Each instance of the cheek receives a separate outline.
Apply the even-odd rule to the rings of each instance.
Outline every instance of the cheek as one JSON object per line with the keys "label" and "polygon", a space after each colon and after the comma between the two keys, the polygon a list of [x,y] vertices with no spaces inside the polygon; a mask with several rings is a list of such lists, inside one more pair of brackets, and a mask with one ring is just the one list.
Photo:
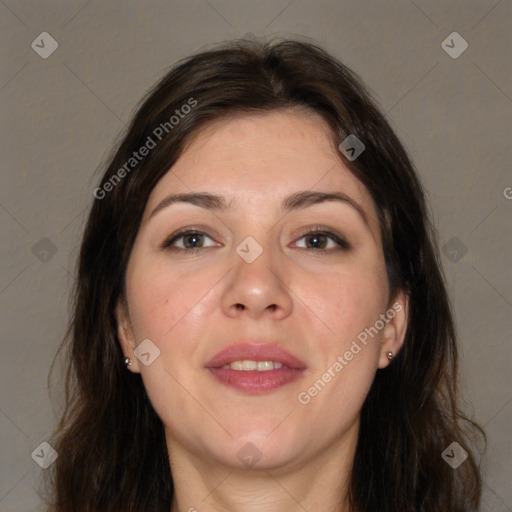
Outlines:
{"label": "cheek", "polygon": [[386,304],[386,287],[382,282],[378,274],[347,272],[336,273],[321,286],[309,287],[311,303],[316,304],[315,313],[323,322],[312,319],[319,327],[315,329],[316,335],[312,333],[316,363],[296,398],[305,414],[315,418],[322,417],[326,435],[335,436],[339,430],[345,430],[357,417],[375,377],[380,351],[380,336],[367,336],[365,329],[374,325]]}
{"label": "cheek", "polygon": [[194,371],[200,360],[198,350],[204,337],[206,320],[211,316],[212,290],[219,279],[207,272],[199,272],[191,273],[175,270],[166,265],[152,265],[136,266],[127,277],[127,289],[132,325],[138,343],[147,337],[160,349],[160,355],[151,366],[139,365],[145,387],[151,402],[164,423],[174,429],[179,429],[183,418],[175,412],[187,410],[188,423],[201,425],[204,410],[195,406],[186,390],[195,390],[197,376]]}
{"label": "cheek", "polygon": [[303,302],[314,314],[312,318],[316,317],[322,321],[326,335],[317,339],[340,350],[366,328],[373,325],[385,309],[387,302],[387,278],[384,265],[367,263],[362,259],[334,269],[322,275],[304,274],[297,277],[297,285],[296,292]]}
{"label": "cheek", "polygon": [[137,268],[128,276],[127,290],[132,322],[137,339],[150,338],[158,345],[168,345],[174,337],[174,333],[182,328],[182,324],[190,323],[193,319],[196,311],[208,292],[214,285],[215,281],[203,273],[180,273],[167,267],[146,265]]}
{"label": "cheek", "polygon": [[320,279],[316,276],[309,278],[304,277],[300,288],[302,296],[307,296],[305,302],[322,322],[315,321],[319,326],[313,339],[318,363],[307,380],[298,401],[313,417],[322,416],[334,436],[336,430],[341,425],[345,427],[356,418],[360,410],[374,379],[380,350],[379,335],[369,336],[365,330],[373,326],[385,310],[387,303],[387,277],[384,264],[372,258],[361,259],[339,267]]}

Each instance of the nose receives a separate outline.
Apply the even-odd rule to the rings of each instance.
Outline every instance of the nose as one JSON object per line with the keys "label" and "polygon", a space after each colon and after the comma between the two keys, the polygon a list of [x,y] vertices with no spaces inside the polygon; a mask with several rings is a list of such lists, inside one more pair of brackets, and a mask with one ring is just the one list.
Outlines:
{"label": "nose", "polygon": [[234,266],[228,276],[222,299],[222,307],[226,315],[234,318],[246,315],[254,320],[269,316],[275,319],[282,319],[290,315],[293,307],[293,294],[287,283],[289,275],[277,251],[266,245],[259,256],[252,262],[250,258],[246,259],[235,252],[234,257]]}

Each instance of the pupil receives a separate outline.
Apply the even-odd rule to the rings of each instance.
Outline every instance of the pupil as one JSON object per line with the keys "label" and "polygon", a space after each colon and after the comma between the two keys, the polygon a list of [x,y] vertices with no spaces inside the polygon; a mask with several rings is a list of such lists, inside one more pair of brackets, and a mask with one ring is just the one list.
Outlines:
{"label": "pupil", "polygon": [[[200,236],[197,234],[190,234],[192,235],[188,235],[186,239],[187,242],[190,242],[191,239],[195,239],[198,243]],[[192,242],[192,246],[195,247],[197,246]]]}
{"label": "pupil", "polygon": [[311,237],[310,235],[310,240],[311,240],[315,241],[311,244],[315,247],[318,247],[322,245],[322,243],[318,240],[320,239],[322,235],[312,235]]}

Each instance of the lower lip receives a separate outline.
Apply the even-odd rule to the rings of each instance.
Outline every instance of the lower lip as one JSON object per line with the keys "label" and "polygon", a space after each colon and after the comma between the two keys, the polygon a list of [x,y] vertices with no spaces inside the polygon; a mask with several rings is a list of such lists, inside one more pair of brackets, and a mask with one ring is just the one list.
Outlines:
{"label": "lower lip", "polygon": [[234,370],[230,368],[208,368],[215,378],[222,383],[243,392],[254,394],[265,394],[297,380],[302,376],[304,369],[296,369],[281,367],[283,368],[264,371],[250,371]]}

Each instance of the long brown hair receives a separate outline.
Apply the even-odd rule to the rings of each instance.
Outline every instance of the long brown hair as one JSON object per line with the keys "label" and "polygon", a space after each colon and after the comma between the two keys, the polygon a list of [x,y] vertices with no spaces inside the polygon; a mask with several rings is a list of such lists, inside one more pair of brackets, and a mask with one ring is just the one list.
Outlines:
{"label": "long brown hair", "polygon": [[[176,161],[188,140],[209,122],[230,116],[298,107],[320,114],[330,127],[336,146],[351,133],[363,142],[366,150],[353,162],[340,153],[340,158],[368,189],[377,207],[383,240],[383,247],[391,291],[404,290],[409,298],[408,324],[403,348],[387,368],[378,372],[361,411],[360,431],[348,490],[354,512],[461,512],[477,509],[480,500],[481,479],[474,441],[485,437],[482,430],[458,410],[456,333],[437,250],[436,233],[430,221],[424,192],[407,153],[356,74],[317,46],[297,41],[262,43],[241,40],[231,42],[181,61],[156,84],[138,109],[126,133],[106,167],[90,211],[80,251],[73,301],[73,314],[61,351],[68,359],[65,410],[52,442],[59,455],[51,470],[51,512],[169,511],[174,490],[162,424],[148,400],[140,375],[126,371],[116,333],[115,304],[124,293],[125,268],[151,190]],[[454,470],[440,456],[454,440],[468,452],[468,459]],[[136,163],[130,158],[151,139],[155,146]]]}

